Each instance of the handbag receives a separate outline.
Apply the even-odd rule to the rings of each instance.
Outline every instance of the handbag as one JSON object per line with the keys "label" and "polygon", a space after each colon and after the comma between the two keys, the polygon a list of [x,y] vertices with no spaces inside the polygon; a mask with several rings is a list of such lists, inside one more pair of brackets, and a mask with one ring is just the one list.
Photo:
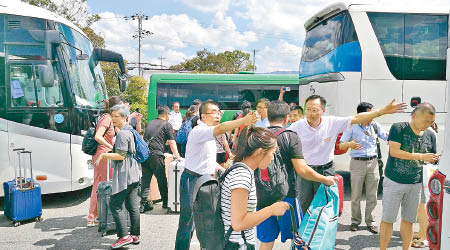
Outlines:
{"label": "handbag", "polygon": [[307,211],[302,219],[299,229],[299,235],[309,248],[316,250],[326,250],[335,249],[335,243],[338,223],[339,203],[339,192],[336,184],[328,187],[321,183]]}

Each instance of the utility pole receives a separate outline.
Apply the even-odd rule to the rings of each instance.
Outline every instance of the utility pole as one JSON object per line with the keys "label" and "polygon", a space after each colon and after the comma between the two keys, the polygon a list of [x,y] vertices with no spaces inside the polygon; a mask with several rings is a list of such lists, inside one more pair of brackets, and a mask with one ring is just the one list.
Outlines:
{"label": "utility pole", "polygon": [[137,34],[133,35],[133,38],[138,38],[138,64],[139,76],[142,76],[141,61],[141,40],[142,40],[144,36],[148,36],[153,34],[155,34],[150,31],[144,30],[142,28],[142,21],[144,20],[148,20],[148,16],[139,13],[131,16],[131,19],[134,20],[138,19],[138,29]]}
{"label": "utility pole", "polygon": [[254,49],[253,52],[253,72],[257,71],[256,70],[255,57],[256,59],[256,52],[259,50]]}
{"label": "utility pole", "polygon": [[161,57],[157,58],[161,60],[160,67],[161,70],[163,67],[163,59],[167,59],[162,57],[162,53],[161,52]]}

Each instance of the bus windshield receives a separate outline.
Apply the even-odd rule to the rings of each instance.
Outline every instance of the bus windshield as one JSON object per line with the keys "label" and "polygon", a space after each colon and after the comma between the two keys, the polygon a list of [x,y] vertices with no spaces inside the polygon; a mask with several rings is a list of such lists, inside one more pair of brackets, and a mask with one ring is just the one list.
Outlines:
{"label": "bus windshield", "polygon": [[[61,44],[65,63],[68,70],[68,74],[72,85],[72,90],[75,96],[75,103],[79,106],[93,108],[103,108],[103,103],[107,95],[102,72],[99,63],[95,60],[95,56],[92,55],[93,49],[92,45],[88,39],[78,32],[63,24],[59,24],[58,28],[62,35],[62,39],[64,43]],[[86,60],[78,59],[77,58],[81,53],[90,57]]]}

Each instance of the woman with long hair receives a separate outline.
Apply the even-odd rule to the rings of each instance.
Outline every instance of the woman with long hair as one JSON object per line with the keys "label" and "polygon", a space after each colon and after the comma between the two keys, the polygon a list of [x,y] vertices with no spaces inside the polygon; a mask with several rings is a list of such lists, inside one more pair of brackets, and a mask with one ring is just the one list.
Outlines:
{"label": "woman with long hair", "polygon": [[[92,188],[90,199],[90,203],[89,212],[87,220],[87,226],[90,227],[98,225],[97,214],[98,216],[97,205],[97,187],[99,182],[106,181],[107,177],[107,161],[102,161],[98,164],[95,163],[100,154],[110,152],[113,148],[113,140],[115,133],[114,127],[111,115],[110,108],[122,102],[121,98],[117,96],[113,96],[105,101],[105,106],[104,113],[100,117],[97,123],[95,136],[95,140],[99,143],[98,144],[96,152],[92,157],[92,162],[94,165],[94,182]],[[110,168],[110,177],[112,177],[112,171]]]}
{"label": "woman with long hair", "polygon": [[231,225],[232,231],[228,240],[225,249],[230,250],[246,249],[249,250],[255,249],[256,235],[255,226],[272,216],[282,216],[289,207],[289,204],[285,202],[277,202],[256,212],[257,199],[256,201],[256,190],[254,172],[257,169],[266,169],[274,157],[274,154],[277,148],[277,140],[275,135],[266,128],[260,128],[246,127],[242,131],[238,141],[235,153],[234,163],[223,181],[221,192],[221,210],[225,233],[227,234]]}

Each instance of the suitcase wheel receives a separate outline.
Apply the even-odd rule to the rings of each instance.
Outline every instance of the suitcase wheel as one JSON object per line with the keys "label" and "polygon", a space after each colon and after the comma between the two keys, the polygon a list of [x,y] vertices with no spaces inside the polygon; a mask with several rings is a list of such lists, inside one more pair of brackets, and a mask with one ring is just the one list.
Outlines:
{"label": "suitcase wheel", "polygon": [[13,221],[13,223],[14,227],[18,227],[20,224],[20,222],[18,221]]}
{"label": "suitcase wheel", "polygon": [[40,222],[43,221],[43,218],[40,216],[35,218],[36,222]]}

